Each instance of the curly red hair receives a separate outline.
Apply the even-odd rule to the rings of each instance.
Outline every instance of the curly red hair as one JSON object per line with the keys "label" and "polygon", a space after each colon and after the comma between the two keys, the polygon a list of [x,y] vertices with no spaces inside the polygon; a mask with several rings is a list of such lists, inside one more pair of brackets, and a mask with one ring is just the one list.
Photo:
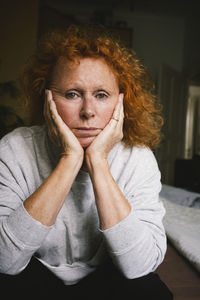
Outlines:
{"label": "curly red hair", "polygon": [[36,53],[31,59],[27,65],[22,76],[23,84],[26,94],[31,101],[38,100],[43,103],[45,87],[46,89],[50,82],[53,69],[55,65],[60,57],[65,57],[70,61],[76,61],[82,58],[88,57],[95,58],[103,58],[113,71],[118,81],[120,92],[124,93],[124,134],[123,141],[126,146],[146,146],[153,149],[159,144],[161,136],[161,128],[163,123],[163,119],[161,115],[161,108],[153,92],[154,86],[145,68],[140,64],[133,51],[124,47],[104,29],[100,27],[87,27],[72,25],[65,31],[55,31],[50,33],[39,42]]}

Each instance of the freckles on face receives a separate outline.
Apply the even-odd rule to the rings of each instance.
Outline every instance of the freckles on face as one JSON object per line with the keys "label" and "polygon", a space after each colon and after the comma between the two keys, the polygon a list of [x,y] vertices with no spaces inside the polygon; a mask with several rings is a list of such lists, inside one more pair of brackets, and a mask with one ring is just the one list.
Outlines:
{"label": "freckles on face", "polygon": [[50,87],[53,93],[53,97],[59,114],[63,120],[77,137],[83,147],[87,147],[108,123],[111,118],[116,105],[118,101],[119,91],[118,83],[114,74],[110,68],[103,59],[84,58],[77,62],[70,62],[63,58],[61,58],[58,62],[54,70]]}

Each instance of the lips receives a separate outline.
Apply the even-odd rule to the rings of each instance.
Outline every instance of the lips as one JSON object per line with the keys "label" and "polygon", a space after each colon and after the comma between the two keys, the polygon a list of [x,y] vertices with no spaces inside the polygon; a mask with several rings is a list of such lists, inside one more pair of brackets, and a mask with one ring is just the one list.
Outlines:
{"label": "lips", "polygon": [[90,137],[98,135],[101,130],[97,128],[93,127],[81,127],[79,128],[74,128],[73,131],[77,137]]}
{"label": "lips", "polygon": [[81,128],[76,128],[74,129],[81,130],[90,130],[88,131],[93,130],[98,130],[98,128],[92,127],[79,127]]}

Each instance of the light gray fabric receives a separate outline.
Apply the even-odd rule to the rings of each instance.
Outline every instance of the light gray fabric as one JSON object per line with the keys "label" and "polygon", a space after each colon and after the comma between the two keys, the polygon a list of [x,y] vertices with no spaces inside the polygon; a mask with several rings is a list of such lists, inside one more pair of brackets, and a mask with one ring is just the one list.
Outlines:
{"label": "light gray fabric", "polygon": [[99,222],[91,180],[88,173],[80,171],[76,178],[68,195],[57,217],[55,224],[50,227],[45,226],[31,217],[23,206],[23,201],[33,193],[51,173],[59,161],[59,152],[48,140],[45,127],[35,126],[31,127],[25,127],[17,129],[3,138],[0,143],[0,272],[10,274],[17,274],[25,268],[33,254],[66,284],[74,284],[94,270],[109,255],[122,273],[128,278],[136,278],[155,270],[162,261],[166,250],[166,237],[162,221],[165,211],[162,203],[159,199],[159,194],[161,187],[158,166],[153,154],[149,149],[136,147],[130,148],[125,148],[122,143],[118,143],[109,153],[108,160],[112,174],[124,195],[131,204],[133,210],[125,219],[111,228],[103,231],[99,229]]}

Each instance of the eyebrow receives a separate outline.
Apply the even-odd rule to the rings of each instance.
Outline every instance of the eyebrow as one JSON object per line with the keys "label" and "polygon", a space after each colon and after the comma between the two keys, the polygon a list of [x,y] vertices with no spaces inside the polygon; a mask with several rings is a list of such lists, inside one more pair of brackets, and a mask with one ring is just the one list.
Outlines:
{"label": "eyebrow", "polygon": [[[67,87],[62,89],[57,87],[53,85],[52,85],[49,87],[55,89],[53,90],[59,93],[64,93],[68,91],[75,90],[73,91],[77,91],[81,93],[85,92],[85,89],[79,87],[75,85],[70,86],[72,87]],[[108,93],[109,94],[111,94],[113,91],[109,88],[101,86],[95,86],[97,87],[93,87],[95,88],[89,91],[91,92],[95,92],[104,91]]]}

